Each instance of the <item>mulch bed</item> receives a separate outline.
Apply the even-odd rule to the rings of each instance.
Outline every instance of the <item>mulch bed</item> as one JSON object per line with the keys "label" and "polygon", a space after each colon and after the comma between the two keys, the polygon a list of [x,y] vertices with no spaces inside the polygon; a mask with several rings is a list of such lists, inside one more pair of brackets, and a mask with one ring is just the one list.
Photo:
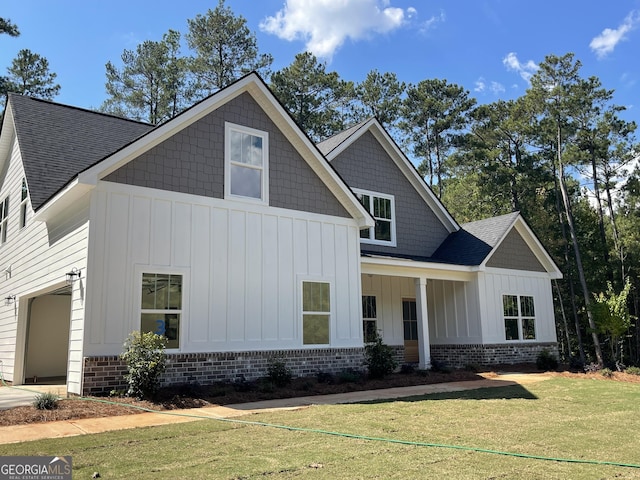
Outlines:
{"label": "mulch bed", "polygon": [[[454,370],[450,372],[427,372],[395,373],[382,379],[335,377],[327,381],[320,381],[315,377],[294,378],[288,386],[278,387],[264,381],[234,383],[221,383],[209,386],[187,385],[162,389],[153,401],[141,400],[125,397],[92,397],[90,401],[74,398],[60,400],[54,410],[39,410],[32,406],[17,407],[12,409],[0,411],[0,426],[5,426],[53,421],[125,415],[144,413],[143,409],[158,410],[167,410],[202,407],[212,405],[225,405],[281,398],[340,393],[344,392],[448,382],[476,380],[484,378],[476,373],[464,370]],[[609,378],[602,376],[599,372],[583,373],[560,371],[552,374],[565,377],[586,378],[640,383],[640,376],[616,372]],[[511,365],[486,370],[485,374],[497,371],[530,372],[539,372],[533,365]],[[139,408],[128,407],[123,404],[132,405]]]}

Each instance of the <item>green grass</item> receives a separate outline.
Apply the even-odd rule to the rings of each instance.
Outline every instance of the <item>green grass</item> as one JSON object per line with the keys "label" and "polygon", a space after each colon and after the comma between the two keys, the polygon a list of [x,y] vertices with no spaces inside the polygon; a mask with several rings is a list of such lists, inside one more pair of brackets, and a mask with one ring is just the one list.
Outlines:
{"label": "green grass", "polygon": [[[0,455],[73,455],[74,478],[89,478],[95,470],[108,479],[200,479],[303,478],[326,479],[387,478],[410,479],[434,478],[577,479],[640,478],[640,469],[538,460],[453,449],[408,445],[216,421],[201,422],[0,446]],[[640,464],[640,416],[638,412],[640,385],[601,380],[582,380],[555,378],[525,387],[506,387],[411,398],[398,401],[315,407],[302,410],[241,417],[246,420],[409,441],[463,446],[550,457]]]}

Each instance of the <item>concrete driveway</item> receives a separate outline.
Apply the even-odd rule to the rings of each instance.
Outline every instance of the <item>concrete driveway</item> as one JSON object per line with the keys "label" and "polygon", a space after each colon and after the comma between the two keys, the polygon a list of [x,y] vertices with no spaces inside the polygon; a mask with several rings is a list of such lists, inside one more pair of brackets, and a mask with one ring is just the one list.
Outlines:
{"label": "concrete driveway", "polygon": [[0,385],[0,410],[4,410],[20,406],[31,405],[37,395],[41,393],[50,392],[62,397],[66,397],[66,385],[28,385],[15,387],[11,387],[4,385]]}

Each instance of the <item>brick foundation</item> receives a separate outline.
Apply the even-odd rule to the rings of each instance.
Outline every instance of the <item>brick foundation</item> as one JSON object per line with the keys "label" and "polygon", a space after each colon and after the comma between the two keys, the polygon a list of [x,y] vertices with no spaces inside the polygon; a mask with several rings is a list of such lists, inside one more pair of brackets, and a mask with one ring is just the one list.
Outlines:
{"label": "brick foundation", "polygon": [[[255,352],[240,352],[167,354],[167,367],[161,381],[162,385],[182,384],[189,383],[209,384],[220,381],[231,381],[241,379],[251,380],[266,376],[270,359],[277,358],[283,360],[294,376],[306,376],[313,375],[320,371],[330,373],[337,373],[350,368],[363,371],[363,348],[335,348],[331,349],[293,350]],[[127,388],[124,378],[126,367],[123,361],[117,356],[84,357],[84,370],[83,395],[107,394],[112,390],[123,390]]]}
{"label": "brick foundation", "polygon": [[453,368],[461,368],[467,365],[491,365],[502,364],[535,363],[538,355],[545,348],[558,359],[558,347],[556,342],[548,343],[527,343],[497,344],[447,345],[431,345],[431,359],[445,363]]}
{"label": "brick foundation", "polygon": [[[334,349],[290,350],[255,352],[240,352],[167,354],[167,367],[161,381],[162,385],[182,384],[189,383],[209,384],[220,381],[233,381],[239,379],[253,380],[267,375],[267,369],[270,359],[277,358],[283,360],[294,376],[310,376],[320,371],[328,373],[338,373],[346,369],[364,370],[364,348],[334,348]],[[472,364],[482,365],[528,363],[534,363],[540,351],[546,348],[557,357],[558,348],[556,343],[513,343],[515,344],[471,345],[431,345],[431,359],[443,362],[452,367],[459,368]],[[127,388],[124,378],[126,366],[118,356],[84,357],[84,378],[82,391],[84,395],[108,394],[112,390],[123,390]],[[400,366],[404,363],[404,346],[390,346],[394,351],[394,356]]]}

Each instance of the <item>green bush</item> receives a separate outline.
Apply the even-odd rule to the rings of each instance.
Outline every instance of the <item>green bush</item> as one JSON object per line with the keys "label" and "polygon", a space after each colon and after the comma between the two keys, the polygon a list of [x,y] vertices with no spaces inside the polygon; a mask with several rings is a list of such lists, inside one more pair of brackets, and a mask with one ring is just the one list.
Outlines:
{"label": "green bush", "polygon": [[362,373],[352,369],[345,369],[337,374],[337,380],[338,384],[351,383],[358,383],[362,381],[363,377]]}
{"label": "green bush", "polygon": [[536,365],[538,369],[543,371],[556,370],[558,367],[558,361],[554,355],[547,349],[543,349],[538,355],[536,361]]}
{"label": "green bush", "polygon": [[394,356],[394,352],[392,348],[382,342],[382,338],[376,333],[373,342],[369,343],[365,346],[365,365],[367,366],[369,374],[372,378],[381,378],[393,372],[397,367],[397,362]]}
{"label": "green bush", "polygon": [[640,376],[640,367],[632,366],[625,368],[624,372],[628,374]]}
{"label": "green bush", "polygon": [[58,404],[59,398],[56,394],[49,392],[45,393],[41,393],[36,396],[32,404],[36,409],[41,410],[52,410],[57,408]]}
{"label": "green bush", "polygon": [[600,370],[600,374],[605,377],[607,378],[611,378],[613,376],[613,372],[611,369],[607,368],[604,368]]}
{"label": "green bush", "polygon": [[291,382],[292,376],[291,370],[288,368],[283,360],[275,358],[271,358],[269,362],[267,369],[267,379],[277,387],[285,387]]}
{"label": "green bush", "polygon": [[121,356],[127,366],[127,372],[125,376],[128,386],[127,395],[141,399],[150,398],[156,393],[160,385],[160,377],[166,367],[166,355],[165,350],[167,341],[166,337],[150,332],[143,333],[135,331],[130,334],[124,345],[124,350]]}

